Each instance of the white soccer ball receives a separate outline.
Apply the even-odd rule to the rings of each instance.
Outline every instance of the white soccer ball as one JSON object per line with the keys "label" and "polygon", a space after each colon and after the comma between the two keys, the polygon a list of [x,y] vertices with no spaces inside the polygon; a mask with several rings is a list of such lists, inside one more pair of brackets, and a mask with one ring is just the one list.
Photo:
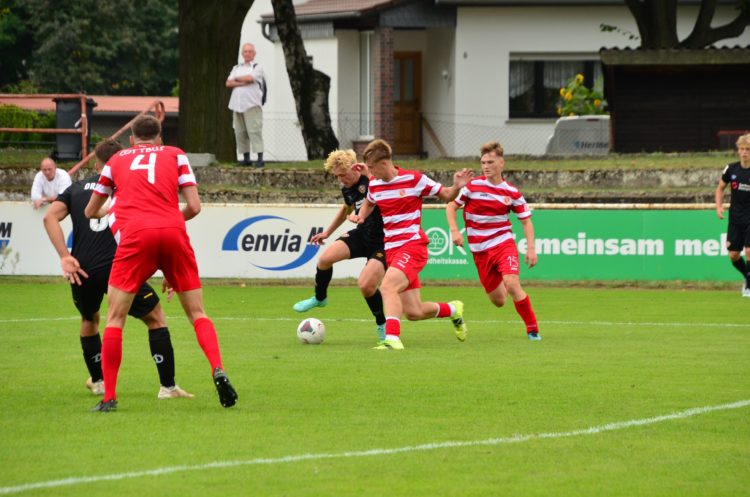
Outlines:
{"label": "white soccer ball", "polygon": [[297,328],[297,337],[302,343],[309,344],[319,344],[324,341],[326,333],[325,325],[319,320],[315,318],[307,318],[300,322]]}

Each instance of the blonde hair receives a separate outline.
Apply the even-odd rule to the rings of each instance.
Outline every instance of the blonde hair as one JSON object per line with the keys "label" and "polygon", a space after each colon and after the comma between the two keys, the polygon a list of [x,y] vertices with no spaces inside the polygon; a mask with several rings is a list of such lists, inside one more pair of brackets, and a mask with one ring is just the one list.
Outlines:
{"label": "blonde hair", "polygon": [[349,170],[357,161],[356,153],[353,150],[350,149],[346,150],[335,150],[330,153],[324,164],[325,171],[329,173],[335,173],[341,170]]}
{"label": "blonde hair", "polygon": [[750,147],[750,133],[746,133],[748,134],[741,135],[737,140],[736,145],[738,148],[741,147]]}
{"label": "blonde hair", "polygon": [[377,139],[369,143],[363,153],[363,159],[368,166],[384,159],[392,160],[392,149],[385,140]]}
{"label": "blonde hair", "polygon": [[503,157],[504,151],[502,147],[499,142],[495,141],[491,141],[484,144],[480,149],[480,157],[492,152],[495,152],[498,157]]}

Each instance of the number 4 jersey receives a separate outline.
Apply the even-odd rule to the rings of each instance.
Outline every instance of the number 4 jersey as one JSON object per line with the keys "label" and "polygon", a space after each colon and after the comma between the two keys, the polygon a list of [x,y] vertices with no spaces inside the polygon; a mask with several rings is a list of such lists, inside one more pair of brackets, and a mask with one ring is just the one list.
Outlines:
{"label": "number 4 jersey", "polygon": [[142,144],[121,151],[113,155],[104,167],[94,193],[105,196],[115,194],[109,221],[118,243],[123,235],[143,229],[175,227],[185,229],[185,222],[179,207],[178,190],[184,186],[197,186],[195,177],[184,151],[175,147],[160,145]]}

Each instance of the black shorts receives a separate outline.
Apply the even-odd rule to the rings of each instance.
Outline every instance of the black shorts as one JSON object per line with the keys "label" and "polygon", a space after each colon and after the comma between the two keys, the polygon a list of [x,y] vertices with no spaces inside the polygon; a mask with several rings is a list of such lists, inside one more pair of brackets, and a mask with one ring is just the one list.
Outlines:
{"label": "black shorts", "polygon": [[[83,318],[88,321],[92,321],[95,314],[99,311],[103,297],[107,293],[110,268],[106,270],[98,270],[90,272],[88,278],[81,277],[82,286],[72,284],[71,289],[74,303]],[[129,311],[129,315],[139,319],[151,312],[159,302],[159,298],[155,290],[145,282],[139,289]]]}
{"label": "black shorts", "polygon": [[384,268],[388,269],[385,258],[384,244],[382,240],[374,242],[368,237],[362,229],[354,228],[337,239],[344,242],[348,247],[350,251],[350,259],[365,257],[367,260],[374,259],[382,263]]}
{"label": "black shorts", "polygon": [[730,251],[741,252],[744,247],[750,247],[750,223],[735,223],[731,222],[728,224],[727,237],[727,249]]}

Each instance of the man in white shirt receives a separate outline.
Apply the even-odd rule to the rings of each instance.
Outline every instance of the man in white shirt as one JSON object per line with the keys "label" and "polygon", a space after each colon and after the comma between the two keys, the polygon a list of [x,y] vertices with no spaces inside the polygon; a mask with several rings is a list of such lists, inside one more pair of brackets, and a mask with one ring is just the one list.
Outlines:
{"label": "man in white shirt", "polygon": [[254,45],[248,43],[243,45],[242,52],[244,63],[234,66],[226,81],[226,87],[233,89],[228,106],[233,113],[233,122],[238,152],[243,154],[243,165],[252,165],[250,158],[251,148],[257,155],[256,167],[263,167],[262,107],[263,103],[263,92],[265,81],[262,67],[254,59],[256,54]]}
{"label": "man in white shirt", "polygon": [[71,178],[65,170],[57,168],[56,163],[50,158],[46,158],[41,161],[40,170],[35,176],[31,190],[31,198],[34,209],[38,209],[42,204],[53,202],[57,197],[61,193],[72,184]]}

